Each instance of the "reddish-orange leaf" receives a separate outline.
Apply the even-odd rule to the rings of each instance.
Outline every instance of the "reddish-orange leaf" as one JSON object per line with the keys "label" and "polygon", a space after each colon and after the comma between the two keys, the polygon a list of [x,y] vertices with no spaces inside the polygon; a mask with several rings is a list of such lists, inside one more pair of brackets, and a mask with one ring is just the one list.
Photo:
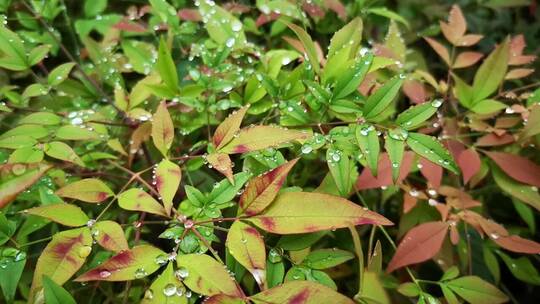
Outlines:
{"label": "reddish-orange leaf", "polygon": [[424,86],[420,81],[412,80],[406,80],[403,84],[403,91],[407,96],[413,103],[418,104],[425,102],[427,98],[426,93],[425,87]]}
{"label": "reddish-orange leaf", "polygon": [[468,67],[473,65],[479,61],[483,56],[483,54],[478,52],[461,52],[457,57],[452,67],[452,68],[456,69]]}
{"label": "reddish-orange leaf", "polygon": [[196,9],[180,9],[177,14],[180,19],[188,21],[193,21],[198,22],[202,20],[202,18],[198,10]]}
{"label": "reddish-orange leaf", "polygon": [[413,196],[407,193],[404,193],[403,200],[403,213],[408,213],[411,209],[415,207],[417,203],[417,199]]}
{"label": "reddish-orange leaf", "polygon": [[232,168],[232,162],[228,154],[222,153],[212,153],[205,156],[206,161],[215,169],[224,175],[228,179],[230,183],[234,185],[234,180]]}
{"label": "reddish-orange leaf", "polygon": [[513,136],[509,134],[504,134],[500,136],[497,135],[493,133],[490,133],[485,135],[481,137],[476,141],[475,145],[480,147],[485,146],[483,147],[490,146],[497,146],[509,144],[514,142],[515,140]]}
{"label": "reddish-orange leaf", "polygon": [[510,52],[509,65],[521,65],[528,64],[532,62],[536,59],[536,56],[530,55],[523,55],[523,51],[526,45],[524,37],[522,34],[512,37],[510,44]]}
{"label": "reddish-orange leaf", "polygon": [[131,22],[128,20],[122,20],[117,23],[113,25],[113,28],[123,31],[137,33],[143,33],[147,31],[146,27],[140,24],[135,22]]}
{"label": "reddish-orange leaf", "polygon": [[129,250],[125,250],[120,252],[98,266],[76,278],[75,281],[79,282],[92,281],[128,281],[143,278],[159,269],[161,264],[157,262],[161,257],[165,257],[166,261],[166,254],[158,248],[148,245],[140,245]]}
{"label": "reddish-orange leaf", "polygon": [[381,215],[372,211],[363,208],[352,202],[340,197],[326,194],[309,192],[285,192],[277,196],[272,204],[261,213],[252,217],[246,219],[262,229],[269,232],[279,234],[287,234],[304,233],[348,227],[352,225],[372,224],[377,225],[392,225],[393,223]]}
{"label": "reddish-orange leaf", "polygon": [[450,226],[450,238],[451,242],[453,245],[457,245],[459,243],[460,237],[459,232],[457,229],[455,224],[451,225]]}
{"label": "reddish-orange leaf", "polygon": [[344,20],[347,18],[347,15],[345,6],[338,0],[324,0],[324,5],[331,10],[335,12],[338,16],[340,18]]}
{"label": "reddish-orange leaf", "polygon": [[[360,190],[379,188],[385,186],[389,186],[394,184],[392,180],[392,166],[387,153],[381,153],[381,156],[379,160],[377,177],[374,177],[369,169],[364,169],[361,174],[358,178],[356,184],[357,189]],[[398,179],[396,183],[400,183],[409,173],[411,169],[414,157],[414,152],[406,151],[403,158],[400,169],[400,174]]]}
{"label": "reddish-orange leaf", "polygon": [[517,69],[513,69],[508,72],[505,77],[506,80],[518,79],[523,78],[530,75],[531,74],[535,71],[534,69],[524,68],[521,68]]}
{"label": "reddish-orange leaf", "polygon": [[448,52],[447,48],[432,38],[424,37],[424,38],[428,43],[434,50],[444,61],[447,65],[451,65],[449,52]]}
{"label": "reddish-orange leaf", "polygon": [[478,154],[474,148],[470,148],[460,153],[457,159],[458,166],[459,166],[462,172],[463,182],[466,183],[477,173],[478,173],[481,167],[481,160]]}
{"label": "reddish-orange leaf", "polygon": [[533,186],[540,187],[540,166],[526,158],[516,155],[508,153],[500,152],[485,152],[487,156],[491,158],[505,173],[516,180]]}
{"label": "reddish-orange leaf", "polygon": [[448,231],[448,224],[444,222],[428,222],[415,227],[408,232],[407,233],[399,245],[394,256],[387,267],[387,272],[389,273],[397,269],[405,266],[422,262],[428,260],[437,254],[441,247]]}
{"label": "reddish-orange leaf", "polygon": [[217,128],[213,135],[212,142],[217,150],[219,149],[232,140],[234,136],[239,130],[243,119],[250,105],[243,107],[229,115]]}
{"label": "reddish-orange leaf", "polygon": [[456,188],[442,185],[438,190],[437,189],[438,193],[446,197],[446,203],[451,207],[458,209],[465,209],[474,207],[481,206],[480,202],[473,199],[468,193]]}
{"label": "reddish-orange leaf", "polygon": [[275,199],[289,172],[299,159],[294,159],[252,179],[247,185],[239,200],[239,215],[243,214],[252,215],[257,214],[263,210]]}
{"label": "reddish-orange leaf", "polygon": [[493,221],[480,217],[478,220],[481,227],[484,231],[490,238],[490,239],[496,243],[500,246],[510,251],[521,253],[534,254],[540,253],[540,244],[536,242],[522,238],[516,235],[509,235],[508,231],[501,225]]}
{"label": "reddish-orange leaf", "polygon": [[448,23],[440,21],[440,26],[441,30],[448,41],[457,46],[458,46],[458,42],[460,38],[464,35],[467,29],[466,21],[459,6],[457,5],[453,5],[449,14]]}
{"label": "reddish-orange leaf", "polygon": [[[8,175],[7,179],[1,178],[0,181],[0,208],[2,208],[13,201],[17,196],[17,195],[31,186],[47,171],[52,167],[52,165],[46,164],[33,165],[13,164],[6,164],[1,166],[0,167],[0,176]],[[22,173],[23,174],[17,175],[13,173]]]}
{"label": "reddish-orange leaf", "polygon": [[321,303],[344,304],[355,304],[352,300],[345,296],[338,293],[330,288],[315,282],[297,280],[299,281],[292,281],[275,287],[252,296],[249,298],[256,304],[279,304],[310,304]]}
{"label": "reddish-orange leaf", "polygon": [[474,45],[478,43],[483,37],[483,35],[473,34],[469,34],[460,38],[457,43],[458,46],[462,46],[465,47]]}
{"label": "reddish-orange leaf", "polygon": [[89,227],[81,228],[63,231],[55,234],[50,242],[40,254],[34,272],[34,276],[32,284],[31,293],[28,299],[33,299],[33,295],[42,285],[42,276],[47,275],[55,282],[61,285],[67,281],[74,273],[78,271],[85,261],[87,256],[91,253],[92,239]]}
{"label": "reddish-orange leaf", "polygon": [[138,151],[143,142],[147,141],[151,135],[152,124],[149,121],[140,125],[132,134],[130,140],[130,142],[128,163],[130,166],[132,162],[135,155]]}
{"label": "reddish-orange leaf", "polygon": [[129,249],[127,240],[126,240],[123,229],[118,223],[111,221],[101,221],[94,224],[91,228],[92,234],[97,243],[106,249],[116,252]]}
{"label": "reddish-orange leaf", "polygon": [[434,163],[423,158],[420,158],[419,162],[421,166],[420,169],[422,175],[426,178],[430,185],[434,188],[439,188],[441,184],[443,171],[442,167]]}

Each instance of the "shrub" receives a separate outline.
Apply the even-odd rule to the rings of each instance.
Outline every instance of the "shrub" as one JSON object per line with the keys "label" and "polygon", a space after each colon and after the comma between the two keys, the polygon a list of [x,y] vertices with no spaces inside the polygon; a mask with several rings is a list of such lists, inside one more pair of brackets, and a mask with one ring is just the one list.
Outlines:
{"label": "shrub", "polygon": [[[55,303],[201,303],[270,303],[496,303],[526,301],[539,283],[535,218],[540,207],[540,167],[537,163],[540,128],[539,84],[531,64],[537,59],[526,50],[525,35],[500,31],[520,27],[536,47],[534,7],[518,7],[528,1],[465,3],[472,27],[459,6],[429,1],[404,1],[395,6],[374,1],[247,1],[223,3],[174,0],[125,1],[83,1],[1,1],[0,52],[1,93],[0,114],[0,283],[4,302]],[[508,16],[506,22],[483,34],[474,30],[493,23],[488,16]],[[448,7],[448,18],[424,13],[422,6]]]}

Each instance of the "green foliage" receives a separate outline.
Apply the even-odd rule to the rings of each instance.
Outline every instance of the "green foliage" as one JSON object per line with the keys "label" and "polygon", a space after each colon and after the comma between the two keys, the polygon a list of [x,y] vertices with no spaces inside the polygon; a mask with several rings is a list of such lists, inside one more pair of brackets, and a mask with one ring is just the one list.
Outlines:
{"label": "green foliage", "polygon": [[532,52],[538,48],[538,7],[526,1],[460,1],[461,7],[442,1],[259,0],[230,2],[167,0],[131,1],[0,0],[0,203],[0,303],[201,303],[261,303],[481,303],[528,302],[540,284],[536,216],[540,208],[540,170],[538,148],[540,137],[540,90]]}

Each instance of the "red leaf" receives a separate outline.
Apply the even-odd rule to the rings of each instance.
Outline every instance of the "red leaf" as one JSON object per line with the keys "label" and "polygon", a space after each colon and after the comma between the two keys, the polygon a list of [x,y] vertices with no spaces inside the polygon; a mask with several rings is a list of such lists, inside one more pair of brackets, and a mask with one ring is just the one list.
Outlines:
{"label": "red leaf", "polygon": [[516,180],[533,186],[540,187],[540,166],[529,160],[523,157],[517,155],[501,152],[485,152],[487,156],[491,158],[503,171]]}
{"label": "red leaf", "polygon": [[435,40],[427,37],[423,37],[428,43],[440,57],[444,60],[447,65],[450,65],[450,56],[448,51],[447,48]]}
{"label": "red leaf", "polygon": [[457,160],[458,165],[462,171],[463,177],[463,182],[466,183],[477,173],[478,173],[481,167],[481,160],[478,154],[474,148],[469,148],[460,154]]}
{"label": "red leaf", "polygon": [[388,265],[387,272],[389,273],[397,269],[405,266],[422,262],[428,260],[437,254],[441,247],[446,236],[448,228],[448,224],[443,222],[429,222],[420,225],[412,229],[407,233],[398,247],[394,256]]}
{"label": "red leaf", "polygon": [[417,199],[411,195],[407,193],[405,193],[403,197],[403,213],[408,213],[411,209],[415,207],[417,203]]}
{"label": "red leaf", "polygon": [[[364,169],[361,174],[358,178],[356,184],[356,189],[361,190],[379,188],[383,186],[389,186],[394,184],[392,180],[392,168],[391,163],[388,157],[387,153],[381,153],[381,156],[379,160],[377,177],[374,177],[369,169]],[[397,183],[400,183],[409,173],[411,169],[414,156],[413,152],[407,151],[404,154],[403,160],[400,169],[400,174]]]}
{"label": "red leaf", "polygon": [[403,91],[411,101],[415,103],[415,104],[419,104],[425,102],[427,98],[425,89],[424,85],[420,82],[415,80],[406,80],[403,85]]}
{"label": "red leaf", "polygon": [[439,188],[441,184],[442,177],[443,171],[442,167],[434,163],[423,158],[420,158],[419,164],[420,163],[421,165],[420,170],[422,174],[433,188]]}
{"label": "red leaf", "polygon": [[206,161],[214,168],[226,177],[233,186],[234,184],[234,180],[232,168],[232,162],[228,154],[222,153],[212,153],[206,156]]}
{"label": "red leaf", "polygon": [[129,20],[122,20],[114,25],[113,27],[120,30],[128,32],[141,33],[143,33],[147,31],[146,27],[138,23],[127,21]]}
{"label": "red leaf", "polygon": [[459,40],[465,33],[467,29],[466,21],[459,6],[457,5],[453,5],[448,18],[448,23],[440,21],[440,27],[444,35],[448,41],[455,45],[458,45]]}
{"label": "red leaf", "polygon": [[344,20],[347,18],[347,15],[345,6],[338,0],[324,0],[324,5],[331,10],[335,12],[338,16],[340,18]]}
{"label": "red leaf", "polygon": [[485,135],[480,138],[476,141],[475,145],[480,147],[485,146],[483,147],[490,146],[496,146],[505,145],[511,143],[515,141],[513,136],[509,134],[504,134],[500,136],[497,135],[493,133],[492,133]]}
{"label": "red leaf", "polygon": [[453,65],[453,68],[456,69],[468,67],[473,65],[479,61],[483,56],[483,54],[478,52],[461,52],[457,57]]}
{"label": "red leaf", "polygon": [[468,34],[460,38],[457,43],[460,46],[466,47],[467,46],[471,46],[477,44],[483,37],[483,35],[472,34]]}
{"label": "red leaf", "polygon": [[532,69],[527,69],[522,68],[518,69],[513,69],[508,72],[505,77],[506,80],[518,79],[523,78],[530,75],[531,74],[536,70]]}
{"label": "red leaf", "polygon": [[515,235],[510,235],[512,236],[500,237],[496,239],[492,238],[492,240],[500,246],[510,251],[521,253],[532,254],[540,254],[540,244],[531,240],[525,239]]}
{"label": "red leaf", "polygon": [[180,19],[188,21],[192,21],[197,22],[202,20],[202,18],[197,9],[180,9],[177,14]]}

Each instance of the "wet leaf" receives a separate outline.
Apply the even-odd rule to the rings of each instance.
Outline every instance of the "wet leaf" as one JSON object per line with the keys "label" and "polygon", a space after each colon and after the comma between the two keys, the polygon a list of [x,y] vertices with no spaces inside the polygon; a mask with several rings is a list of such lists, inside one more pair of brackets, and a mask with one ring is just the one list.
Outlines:
{"label": "wet leaf", "polygon": [[351,173],[356,170],[354,163],[350,159],[348,155],[337,149],[328,148],[326,157],[330,173],[341,196],[343,197],[347,197],[351,191],[354,180],[354,178]]}
{"label": "wet leaf", "polygon": [[348,261],[354,259],[355,255],[348,251],[337,249],[319,249],[309,253],[302,263],[307,266],[314,269],[325,269],[333,267],[339,265]]}
{"label": "wet leaf", "polygon": [[174,126],[165,102],[161,102],[152,118],[152,127],[151,134],[154,144],[159,151],[166,157],[169,150],[172,144],[174,137]]}
{"label": "wet leaf", "polygon": [[352,225],[372,224],[383,225],[391,225],[392,223],[382,216],[376,213],[365,209],[345,199],[335,196],[319,193],[297,192],[287,192],[279,195],[270,206],[261,213],[255,216],[246,219],[264,230],[272,233],[283,234],[288,234],[312,232],[323,230],[342,228]]}
{"label": "wet leaf", "polygon": [[364,124],[356,127],[356,139],[359,146],[367,161],[368,166],[371,171],[373,176],[377,176],[377,172],[380,152],[380,145],[378,131],[371,125]]}
{"label": "wet leaf", "polygon": [[537,210],[540,210],[540,195],[537,190],[530,186],[522,184],[514,180],[505,174],[502,170],[497,167],[491,167],[494,179],[496,183],[503,191],[529,205]]}
{"label": "wet leaf", "polygon": [[484,99],[496,91],[506,74],[509,56],[509,40],[505,39],[484,61],[475,75],[473,84],[474,100],[476,102]]}
{"label": "wet leaf", "polygon": [[53,86],[58,85],[68,78],[69,74],[75,65],[74,63],[70,62],[71,63],[67,63],[60,65],[51,71],[48,76],[48,83]]}
{"label": "wet leaf", "polygon": [[318,57],[315,45],[313,41],[307,32],[306,32],[300,27],[296,25],[291,23],[287,23],[287,25],[297,36],[301,41],[310,64],[314,68],[315,73],[319,74],[320,68]]}
{"label": "wet leaf", "polygon": [[43,280],[44,293],[45,303],[50,304],[76,304],[76,302],[70,294],[70,293],[50,279],[48,276],[44,275]]}
{"label": "wet leaf", "polygon": [[78,207],[74,205],[63,203],[55,204],[42,206],[29,209],[25,210],[25,213],[38,216],[43,217],[66,226],[76,227],[85,225],[89,219],[87,215]]}
{"label": "wet leaf", "polygon": [[452,158],[448,151],[442,146],[438,140],[433,137],[419,133],[409,133],[409,137],[407,139],[407,144],[414,152],[432,162],[447,169],[456,174],[459,174],[459,169],[457,165]]}
{"label": "wet leaf", "polygon": [[293,141],[304,141],[311,137],[311,136],[308,132],[288,129],[284,129],[280,127],[259,125],[257,126],[241,129],[233,139],[219,150],[219,152],[230,154],[250,152],[276,146]]}
{"label": "wet leaf", "polygon": [[[28,166],[24,165],[20,168],[24,168],[24,173],[20,175],[14,175],[9,177],[5,179],[0,179],[0,209],[12,202],[16,198],[18,194],[22,192],[34,184],[46,172],[53,167],[49,164],[38,164],[40,165],[27,167]],[[0,167],[0,172],[4,171],[4,169],[11,170],[15,165],[4,165]]]}
{"label": "wet leaf", "polygon": [[178,77],[176,67],[166,43],[164,39],[162,38],[159,43],[158,56],[156,64],[156,67],[162,80],[169,89],[174,92],[179,89],[178,84]]}
{"label": "wet leaf", "polygon": [[430,118],[436,113],[438,109],[442,104],[442,100],[434,100],[434,101],[421,104],[411,107],[405,111],[399,114],[395,122],[403,128],[403,129],[408,130],[415,129]]}
{"label": "wet leaf", "polygon": [[69,198],[91,203],[99,203],[105,200],[109,197],[114,195],[111,189],[104,183],[100,179],[90,178],[77,181],[69,184],[56,191],[57,195],[62,197]]}
{"label": "wet leaf", "polygon": [[518,155],[508,153],[500,152],[487,152],[486,150],[485,154],[490,158],[507,174],[514,179],[520,182],[528,184],[533,186],[540,187],[540,166],[533,162],[528,159]]}
{"label": "wet leaf", "polygon": [[454,292],[467,301],[472,304],[491,304],[504,303],[509,300],[504,293],[503,293],[494,286],[484,281],[480,278],[476,276],[465,276],[448,282],[447,286]]}
{"label": "wet leaf", "polygon": [[232,168],[232,162],[228,154],[222,153],[212,153],[207,155],[205,159],[212,168],[214,168],[221,173],[234,185],[234,180]]}
{"label": "wet leaf", "polygon": [[85,165],[84,163],[70,146],[62,142],[57,141],[53,141],[48,143],[44,145],[44,151],[46,155],[56,159],[74,163],[80,166],[84,167]]}
{"label": "wet leaf", "polygon": [[362,38],[363,25],[362,18],[357,17],[352,20],[346,25],[336,32],[331,39],[328,51],[327,58],[331,58],[337,51],[346,46],[350,45],[350,49],[349,53],[347,57],[352,56],[356,54]]}
{"label": "wet leaf", "polygon": [[97,281],[129,281],[146,277],[156,271],[161,265],[158,260],[158,257],[166,254],[158,248],[148,245],[140,245],[128,250],[122,251],[105,261],[97,267],[86,272],[75,279],[76,282]]}
{"label": "wet leaf", "polygon": [[125,236],[122,228],[117,222],[111,221],[105,220],[107,221],[100,221],[94,224],[91,228],[92,234],[97,243],[104,248],[111,251],[118,252],[129,249],[128,243]]}
{"label": "wet leaf", "polygon": [[463,182],[466,183],[475,175],[480,171],[481,165],[481,160],[478,154],[474,148],[470,148],[460,153],[457,162],[462,172]]}
{"label": "wet leaf", "polygon": [[239,221],[235,221],[232,225],[227,235],[226,245],[231,255],[252,274],[259,286],[266,286],[266,253],[264,241],[257,229]]}
{"label": "wet leaf", "polygon": [[167,214],[170,214],[171,210],[173,207],[173,200],[181,182],[182,174],[180,167],[176,164],[164,158],[156,167],[154,173],[155,177],[153,181],[157,190],[161,197]]}
{"label": "wet leaf", "polygon": [[401,77],[397,76],[388,81],[374,93],[368,97],[364,105],[363,112],[364,116],[367,120],[374,119],[379,115],[389,106],[399,93],[403,80]]}
{"label": "wet leaf", "polygon": [[159,203],[150,195],[144,191],[138,188],[133,188],[118,194],[118,202],[120,207],[126,210],[147,212],[150,213],[164,216],[168,216],[163,206]]}
{"label": "wet leaf", "polygon": [[249,108],[249,104],[248,106],[243,107],[229,115],[216,129],[212,138],[212,142],[218,150],[233,139],[234,135],[238,132],[244,116]]}
{"label": "wet leaf", "polygon": [[317,283],[306,281],[291,281],[262,292],[250,297],[250,298],[255,304],[278,303],[299,303],[307,304],[324,303],[347,304],[353,304],[354,302],[350,299],[323,285]]}
{"label": "wet leaf", "polygon": [[188,303],[188,299],[185,295],[186,289],[179,279],[175,274],[173,267],[173,263],[169,263],[165,269],[153,282],[150,287],[146,292],[144,298],[141,302],[141,304],[184,304]]}

